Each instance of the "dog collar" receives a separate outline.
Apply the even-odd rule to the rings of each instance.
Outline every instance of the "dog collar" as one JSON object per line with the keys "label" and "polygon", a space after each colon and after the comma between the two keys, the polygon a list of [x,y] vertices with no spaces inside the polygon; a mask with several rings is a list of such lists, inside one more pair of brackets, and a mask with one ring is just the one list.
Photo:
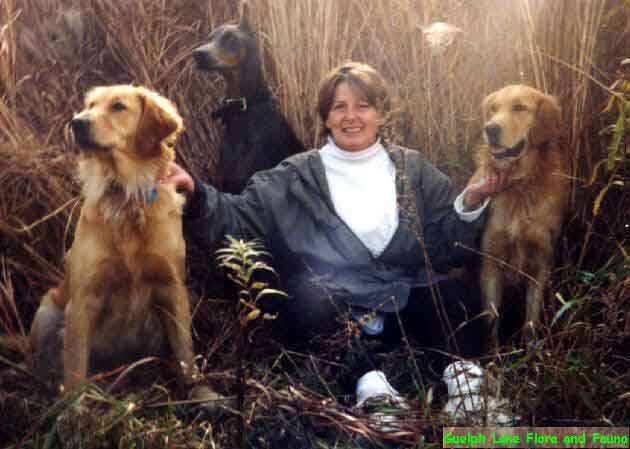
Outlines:
{"label": "dog collar", "polygon": [[271,97],[269,93],[265,91],[262,92],[258,92],[258,94],[249,98],[245,97],[235,97],[222,99],[218,108],[212,112],[211,116],[213,120],[220,120],[225,123],[228,117],[233,114],[245,112],[258,104],[260,104],[271,101]]}
{"label": "dog collar", "polygon": [[[156,200],[158,195],[157,188],[153,188],[146,191],[141,190],[136,198],[139,196],[145,201],[152,202]],[[106,193],[116,195],[125,194],[125,190],[120,184],[113,182],[106,188]]]}
{"label": "dog collar", "polygon": [[525,138],[518,143],[518,144],[499,153],[491,152],[492,157],[497,160],[505,159],[505,158],[518,156],[525,147]]}
{"label": "dog collar", "polygon": [[247,99],[244,97],[239,97],[237,98],[224,98],[222,101],[222,106],[240,105],[240,110],[242,111],[246,111],[247,109]]}
{"label": "dog collar", "polygon": [[225,98],[221,101],[220,105],[217,109],[212,112],[211,116],[213,120],[220,120],[225,123],[227,116],[234,113],[238,113],[247,111],[248,107],[248,103],[246,97],[239,97],[237,98]]}
{"label": "dog collar", "polygon": [[157,197],[157,190],[158,189],[154,188],[149,191],[145,193],[145,199],[149,202],[153,202]]}

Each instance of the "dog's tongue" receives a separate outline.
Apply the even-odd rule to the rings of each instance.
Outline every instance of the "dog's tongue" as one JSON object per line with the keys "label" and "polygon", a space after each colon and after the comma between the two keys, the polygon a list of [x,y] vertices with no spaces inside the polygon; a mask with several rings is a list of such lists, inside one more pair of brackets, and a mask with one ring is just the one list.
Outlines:
{"label": "dog's tongue", "polygon": [[500,160],[504,159],[508,157],[514,156],[518,154],[518,150],[515,154],[513,148],[499,147],[493,147],[495,146],[491,147],[491,151],[492,157],[496,160]]}
{"label": "dog's tongue", "polygon": [[493,158],[497,159],[501,159],[511,157],[516,157],[520,154],[523,149],[525,144],[525,140],[522,140],[514,146],[508,148],[492,146],[491,151]]}
{"label": "dog's tongue", "polygon": [[501,155],[505,153],[508,149],[509,148],[503,147],[492,146],[491,145],[490,150],[493,155]]}

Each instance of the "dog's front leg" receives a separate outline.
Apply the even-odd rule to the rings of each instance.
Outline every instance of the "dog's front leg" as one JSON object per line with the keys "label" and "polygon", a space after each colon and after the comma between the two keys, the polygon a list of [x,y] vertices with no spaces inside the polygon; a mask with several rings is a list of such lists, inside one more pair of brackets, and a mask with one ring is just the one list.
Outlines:
{"label": "dog's front leg", "polygon": [[522,341],[523,345],[531,349],[536,346],[538,325],[540,320],[540,313],[542,305],[544,292],[547,281],[549,277],[549,272],[545,264],[541,264],[534,277],[535,280],[528,280],[527,284],[526,303],[526,318],[522,332]]}
{"label": "dog's front leg", "polygon": [[176,281],[169,285],[157,288],[156,295],[157,302],[170,346],[176,361],[178,373],[178,379],[181,386],[189,390],[190,396],[195,399],[210,401],[222,398],[205,385],[201,385],[198,378],[199,372],[194,360],[193,346],[191,332],[191,317],[189,300],[187,290],[181,282]]}
{"label": "dog's front leg", "polygon": [[64,385],[65,391],[69,392],[84,382],[87,376],[91,343],[91,339],[101,306],[94,288],[85,288],[77,291],[77,297],[73,297],[67,307],[65,316],[66,326],[64,340]]}
{"label": "dog's front leg", "polygon": [[503,292],[503,285],[504,283],[501,271],[496,263],[489,260],[485,260],[482,267],[481,280],[482,296],[488,331],[488,352],[495,352],[499,345],[498,334]]}
{"label": "dog's front leg", "polygon": [[488,328],[488,352],[492,352],[496,351],[499,345],[499,326],[505,280],[503,272],[506,269],[503,263],[502,259],[507,252],[509,237],[505,232],[494,229],[487,229],[484,233],[482,239],[482,248],[485,253],[482,263],[482,267],[480,279],[484,311]]}
{"label": "dog's front leg", "polygon": [[163,323],[166,330],[168,341],[178,366],[178,373],[182,382],[186,385],[191,384],[195,374],[194,354],[192,350],[191,319],[190,309],[188,301],[188,296],[185,287],[179,282],[175,282],[174,284],[157,288],[156,297]]}

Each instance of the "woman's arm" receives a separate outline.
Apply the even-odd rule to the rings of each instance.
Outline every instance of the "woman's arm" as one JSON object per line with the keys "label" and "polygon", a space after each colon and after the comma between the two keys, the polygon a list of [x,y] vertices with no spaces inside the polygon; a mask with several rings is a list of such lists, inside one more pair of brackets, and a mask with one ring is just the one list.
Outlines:
{"label": "woman's arm", "polygon": [[507,187],[507,173],[491,171],[487,177],[478,182],[472,183],[472,178],[468,183],[463,200],[463,205],[467,211],[473,210],[481,206],[484,201],[502,191]]}
{"label": "woman's arm", "polygon": [[195,189],[194,181],[191,175],[180,166],[174,162],[171,162],[168,167],[167,174],[164,178],[159,181],[162,183],[169,184],[173,184],[177,191],[185,195],[188,201],[193,196]]}
{"label": "woman's arm", "polygon": [[193,177],[176,163],[172,162],[169,167],[168,174],[161,182],[174,184],[175,188],[186,196],[187,202],[184,209],[183,222],[185,235],[204,248],[212,251],[220,245],[227,235],[249,240],[256,238],[264,240],[272,231],[272,225],[267,216],[263,197],[264,191],[263,185],[269,188],[269,178],[273,178],[276,184],[282,184],[282,176],[269,177],[263,172],[254,175],[245,190],[239,195],[220,192],[214,187],[204,184],[199,180]]}
{"label": "woman's arm", "polygon": [[[483,213],[478,214],[473,220],[465,221],[455,209],[454,202],[457,194],[450,179],[426,161],[422,166],[420,180],[424,203],[424,221],[423,226],[425,245],[435,269],[439,271],[445,271],[452,267],[463,265],[466,259],[476,254],[465,247],[476,248],[479,234],[485,221]],[[463,204],[466,210],[473,210],[482,206],[485,201],[493,195],[505,188],[505,177],[495,176],[477,183],[469,185],[463,199]]]}
{"label": "woman's arm", "polygon": [[478,244],[478,238],[485,221],[483,210],[484,203],[506,187],[506,178],[500,174],[491,175],[486,179],[471,184],[467,187],[462,200],[465,211],[470,212],[482,207],[478,213],[471,213],[475,218],[467,221],[455,210],[454,203],[457,193],[450,179],[444,174],[432,165],[426,162],[423,166],[420,178],[425,207],[424,214],[424,232],[425,244],[434,267],[438,271],[445,271],[452,267],[460,266],[476,254],[468,248],[476,248]]}

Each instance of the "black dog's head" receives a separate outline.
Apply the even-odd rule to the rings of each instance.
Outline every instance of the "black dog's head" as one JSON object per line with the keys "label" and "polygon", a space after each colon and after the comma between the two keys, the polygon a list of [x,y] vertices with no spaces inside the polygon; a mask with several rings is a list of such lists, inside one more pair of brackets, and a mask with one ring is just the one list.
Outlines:
{"label": "black dog's head", "polygon": [[243,66],[247,60],[249,55],[255,48],[256,44],[254,34],[244,14],[239,24],[228,24],[222,25],[211,32],[208,43],[193,50],[193,55],[195,59],[198,69],[210,71],[228,71],[237,69]]}

